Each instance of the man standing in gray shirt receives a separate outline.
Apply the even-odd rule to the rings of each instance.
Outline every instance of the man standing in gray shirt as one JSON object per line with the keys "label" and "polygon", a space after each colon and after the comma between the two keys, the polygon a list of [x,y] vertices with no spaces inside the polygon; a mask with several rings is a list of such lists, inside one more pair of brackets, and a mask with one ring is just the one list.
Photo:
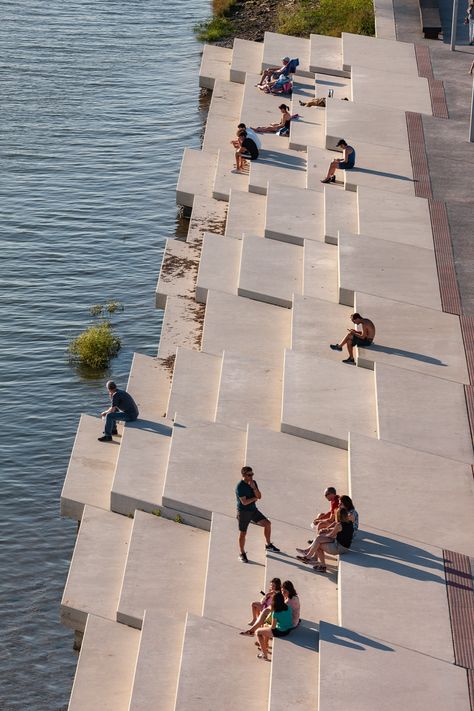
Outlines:
{"label": "man standing in gray shirt", "polygon": [[102,442],[108,442],[112,441],[112,435],[117,433],[117,429],[116,425],[117,421],[123,421],[130,422],[136,420],[139,414],[138,408],[133,398],[126,391],[117,389],[115,382],[109,380],[106,385],[111,401],[111,406],[106,410],[101,413],[101,417],[105,419],[104,432],[103,436],[97,439]]}

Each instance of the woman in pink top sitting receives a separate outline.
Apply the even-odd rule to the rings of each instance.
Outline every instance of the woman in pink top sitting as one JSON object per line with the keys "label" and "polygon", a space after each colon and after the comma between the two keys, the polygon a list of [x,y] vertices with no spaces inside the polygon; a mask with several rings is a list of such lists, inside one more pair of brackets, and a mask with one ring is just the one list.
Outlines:
{"label": "woman in pink top sitting", "polygon": [[300,603],[299,598],[292,582],[288,580],[282,584],[282,593],[283,593],[285,602],[292,612],[292,627],[294,628],[298,626],[300,622]]}
{"label": "woman in pink top sitting", "polygon": [[281,591],[281,578],[273,578],[270,582],[269,590],[262,598],[260,602],[252,602],[251,606],[252,612],[252,620],[248,624],[250,629],[240,632],[241,635],[252,636],[257,628],[264,624],[270,614],[273,595],[277,592]]}

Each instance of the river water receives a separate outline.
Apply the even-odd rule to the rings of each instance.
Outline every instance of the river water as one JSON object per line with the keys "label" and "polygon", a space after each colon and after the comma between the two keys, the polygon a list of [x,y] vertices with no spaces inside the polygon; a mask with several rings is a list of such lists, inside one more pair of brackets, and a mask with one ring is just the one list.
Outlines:
{"label": "river water", "polygon": [[[0,28],[0,234],[1,332],[0,485],[0,711],[56,711],[66,708],[77,659],[72,651],[72,633],[59,624],[59,606],[75,538],[75,524],[59,518],[59,497],[80,413],[97,414],[107,402],[104,383],[109,376],[125,385],[133,351],[156,355],[162,316],[152,305],[165,239],[182,229],[175,207],[175,188],[183,146],[199,146],[205,108],[200,107],[197,79],[201,47],[193,37],[192,26],[210,13],[207,0],[176,0],[170,4],[154,0],[2,0]],[[70,366],[66,354],[68,340],[88,325],[90,305],[113,299],[123,301],[126,310],[114,320],[124,347],[108,372],[94,377]]]}

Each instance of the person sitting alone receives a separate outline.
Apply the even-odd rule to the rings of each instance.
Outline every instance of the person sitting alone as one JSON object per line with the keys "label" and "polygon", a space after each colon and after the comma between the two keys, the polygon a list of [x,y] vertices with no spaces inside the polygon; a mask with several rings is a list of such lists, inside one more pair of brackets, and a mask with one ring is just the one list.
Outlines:
{"label": "person sitting alone", "polygon": [[243,129],[239,130],[237,135],[239,148],[238,146],[235,154],[236,164],[236,172],[242,172],[247,165],[246,161],[253,161],[259,158],[259,151],[256,144],[252,139],[248,137],[247,132]]}
{"label": "person sitting alone", "polygon": [[342,149],[343,157],[339,159],[333,159],[330,164],[326,177],[320,182],[327,183],[335,182],[335,173],[337,169],[348,170],[354,168],[356,155],[355,149],[347,143],[344,139],[340,139],[337,144],[337,147]]}
{"label": "person sitting alone", "polygon": [[330,348],[337,351],[342,351],[345,344],[348,351],[349,357],[343,360],[344,363],[355,363],[353,355],[353,350],[355,346],[367,348],[373,343],[376,331],[374,323],[369,319],[361,316],[358,312],[351,314],[351,320],[353,324],[361,327],[361,330],[355,329],[348,329],[348,333],[340,343],[330,344]]}
{"label": "person sitting alone", "polygon": [[336,513],[336,522],[323,534],[319,534],[311,547],[311,551],[305,556],[297,556],[298,559],[305,563],[313,563],[315,560],[320,562],[312,567],[318,572],[327,573],[325,553],[336,556],[344,554],[349,551],[353,539],[354,529],[353,523],[349,518],[349,514],[347,510],[341,507]]}
{"label": "person sitting alone", "polygon": [[293,628],[293,616],[292,609],[285,603],[283,595],[280,591],[273,595],[271,610],[271,625],[266,625],[257,629],[257,635],[260,651],[257,655],[257,657],[266,661],[270,661],[268,656],[270,640],[274,637],[280,637],[287,636]]}
{"label": "person sitting alone", "polygon": [[290,57],[287,56],[282,59],[282,67],[271,67],[263,71],[262,75],[258,84],[256,84],[256,87],[261,88],[265,87],[272,80],[274,76],[277,78],[282,74],[286,75],[289,73],[287,68],[290,62]]}
{"label": "person sitting alone", "polygon": [[139,412],[138,408],[134,400],[130,394],[123,390],[119,390],[114,382],[110,380],[106,384],[107,389],[111,400],[111,406],[106,410],[101,413],[101,417],[105,420],[104,425],[104,434],[97,440],[101,442],[112,442],[112,435],[117,435],[117,422],[122,421],[129,422],[134,421],[138,418]]}
{"label": "person sitting alone", "polygon": [[273,596],[276,592],[280,592],[282,587],[280,578],[273,578],[270,583],[269,589],[259,602],[256,601],[251,603],[252,615],[252,619],[249,625],[249,629],[240,632],[241,635],[252,636],[256,630],[265,623],[271,612],[271,604]]}
{"label": "person sitting alone", "polygon": [[282,104],[278,107],[281,112],[281,120],[277,123],[273,123],[267,126],[261,126],[251,129],[258,133],[276,133],[282,130],[289,131],[290,124],[291,120],[291,116],[289,112],[289,108],[286,104]]}

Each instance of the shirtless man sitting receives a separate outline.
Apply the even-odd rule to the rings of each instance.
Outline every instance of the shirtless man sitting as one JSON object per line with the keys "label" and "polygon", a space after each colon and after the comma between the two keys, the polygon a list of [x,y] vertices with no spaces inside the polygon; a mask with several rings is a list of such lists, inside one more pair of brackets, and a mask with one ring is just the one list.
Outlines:
{"label": "shirtless man sitting", "polygon": [[351,315],[351,322],[357,326],[361,326],[361,329],[348,329],[348,333],[340,344],[330,344],[330,348],[337,351],[342,351],[345,344],[349,354],[348,358],[343,360],[344,363],[355,363],[353,355],[353,348],[356,346],[365,347],[369,347],[372,343],[374,339],[376,330],[374,324],[370,319],[362,317],[358,312]]}

